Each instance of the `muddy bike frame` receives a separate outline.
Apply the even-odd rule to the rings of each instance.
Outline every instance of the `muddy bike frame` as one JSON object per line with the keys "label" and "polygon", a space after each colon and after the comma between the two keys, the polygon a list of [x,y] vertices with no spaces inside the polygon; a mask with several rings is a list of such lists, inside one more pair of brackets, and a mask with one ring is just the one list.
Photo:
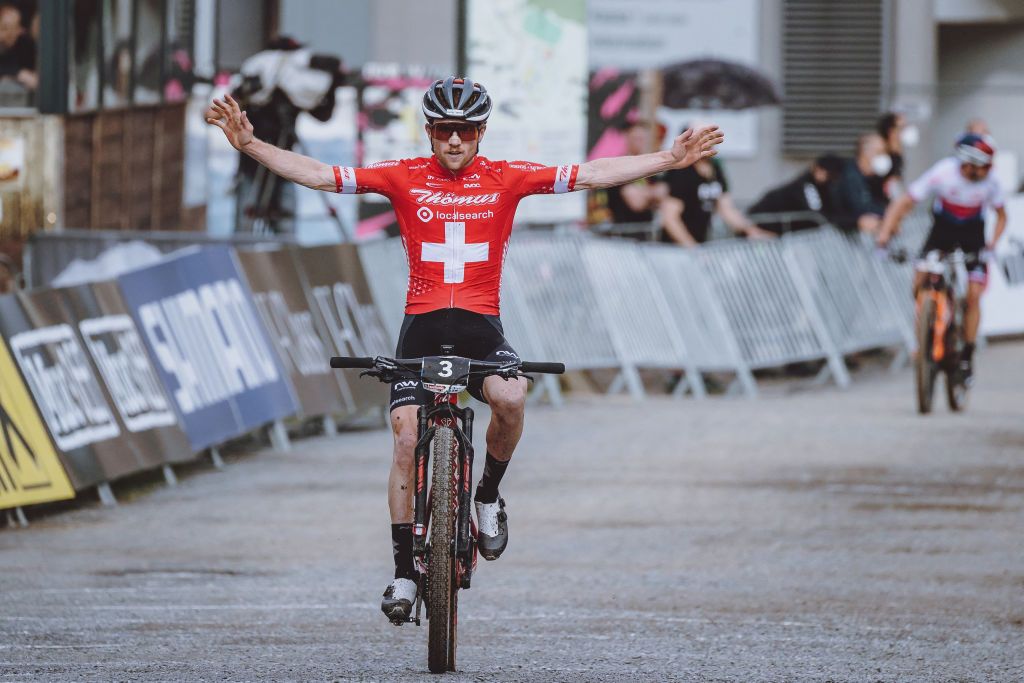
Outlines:
{"label": "muddy bike frame", "polygon": [[958,411],[965,406],[967,389],[959,369],[959,362],[964,342],[964,321],[968,281],[964,252],[960,248],[948,253],[930,250],[914,269],[923,275],[915,299],[917,342],[918,346],[915,373],[919,412],[923,414],[931,411],[935,379],[940,370],[944,370],[948,403],[951,410]]}
{"label": "muddy bike frame", "polygon": [[[562,363],[502,362],[477,361],[453,355],[453,346],[441,346],[441,356],[409,359],[336,357],[331,359],[331,368],[364,368],[363,374],[387,383],[402,379],[418,380],[433,396],[431,403],[418,407],[418,437],[414,452],[414,495],[413,554],[420,576],[414,613],[406,620],[419,625],[423,600],[427,601],[427,619],[431,622],[428,641],[428,667],[433,672],[454,671],[457,645],[458,590],[470,588],[477,557],[477,531],[470,512],[473,457],[472,433],[474,413],[471,408],[458,406],[458,394],[467,388],[470,377],[498,376],[507,379],[514,379],[530,372],[560,374],[565,371]],[[435,556],[437,568],[447,564],[448,570],[431,572],[431,555],[442,551],[433,546],[440,537],[447,546],[444,556]],[[451,520],[455,527],[438,534],[437,519]],[[435,500],[434,490],[440,487],[448,490],[448,501]],[[428,488],[431,453],[435,459],[432,485]],[[439,470],[448,461],[451,472]],[[430,586],[430,576],[441,585]],[[434,508],[447,503],[449,510]],[[447,623],[439,624],[439,615]],[[449,595],[436,594],[439,589]],[[428,531],[433,542],[428,544]]]}

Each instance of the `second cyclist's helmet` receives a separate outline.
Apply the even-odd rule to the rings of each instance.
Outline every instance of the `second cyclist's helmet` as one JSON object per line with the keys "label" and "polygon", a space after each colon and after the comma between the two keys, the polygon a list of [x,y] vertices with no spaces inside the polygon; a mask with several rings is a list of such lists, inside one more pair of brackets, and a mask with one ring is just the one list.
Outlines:
{"label": "second cyclist's helmet", "polygon": [[424,94],[422,109],[428,121],[447,119],[462,120],[467,122],[481,124],[487,121],[492,108],[491,100],[485,88],[480,84],[468,79],[450,77],[434,82]]}
{"label": "second cyclist's helmet", "polygon": [[987,166],[992,164],[995,148],[992,138],[975,134],[969,133],[959,137],[955,146],[955,155],[961,162],[978,166]]}

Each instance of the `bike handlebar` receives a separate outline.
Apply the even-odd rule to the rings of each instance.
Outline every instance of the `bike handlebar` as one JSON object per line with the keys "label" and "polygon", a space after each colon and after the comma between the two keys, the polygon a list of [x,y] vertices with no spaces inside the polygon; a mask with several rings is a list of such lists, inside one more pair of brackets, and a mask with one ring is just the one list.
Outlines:
{"label": "bike handlebar", "polygon": [[[386,366],[407,366],[422,363],[422,359],[391,359],[363,357],[331,357],[329,367],[337,369],[373,369],[381,367],[378,362]],[[563,374],[565,370],[565,364],[554,362],[533,362],[525,361],[518,364],[519,371],[524,373]],[[498,370],[516,364],[473,360],[471,364],[472,371]]]}
{"label": "bike handlebar", "polygon": [[373,369],[375,366],[375,359],[368,357],[332,357],[330,360],[330,367],[337,369]]}

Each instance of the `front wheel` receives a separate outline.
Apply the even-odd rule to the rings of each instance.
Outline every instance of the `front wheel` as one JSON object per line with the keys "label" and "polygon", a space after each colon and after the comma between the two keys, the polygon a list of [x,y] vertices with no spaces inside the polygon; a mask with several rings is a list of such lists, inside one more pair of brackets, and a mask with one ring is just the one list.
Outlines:
{"label": "front wheel", "polygon": [[455,580],[454,539],[456,512],[453,502],[456,494],[455,484],[456,462],[455,438],[452,428],[438,426],[431,444],[432,478],[430,524],[430,557],[427,571],[428,635],[428,667],[430,672],[439,674],[455,668],[455,629],[457,604]]}
{"label": "front wheel", "polygon": [[927,292],[921,295],[921,303],[918,309],[916,336],[918,347],[915,369],[917,396],[917,402],[919,413],[926,414],[931,412],[936,372],[936,364],[933,358],[934,327],[936,315],[936,302]]}

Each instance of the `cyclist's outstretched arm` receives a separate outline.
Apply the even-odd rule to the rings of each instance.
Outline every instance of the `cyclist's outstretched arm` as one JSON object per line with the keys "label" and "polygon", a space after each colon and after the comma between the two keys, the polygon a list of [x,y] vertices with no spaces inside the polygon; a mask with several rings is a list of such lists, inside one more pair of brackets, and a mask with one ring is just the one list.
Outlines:
{"label": "cyclist's outstretched arm", "polygon": [[912,210],[916,202],[908,192],[902,196],[897,200],[889,205],[884,215],[877,239],[877,245],[882,246],[887,245],[890,240],[899,230],[900,225],[905,216]]}
{"label": "cyclist's outstretched arm", "polygon": [[574,189],[600,189],[620,185],[676,168],[686,168],[701,159],[714,156],[717,152],[715,148],[723,141],[724,136],[716,125],[702,126],[696,130],[688,129],[675,138],[672,149],[641,155],[616,157],[593,160],[580,165]]}
{"label": "cyclist's outstretched arm", "polygon": [[235,149],[251,157],[274,173],[290,181],[314,189],[332,192],[336,190],[336,183],[332,167],[315,159],[286,150],[260,140],[254,136],[253,126],[249,121],[245,112],[241,111],[239,105],[230,95],[226,95],[224,100],[214,99],[210,109],[206,113],[206,122],[221,128],[229,142]]}

